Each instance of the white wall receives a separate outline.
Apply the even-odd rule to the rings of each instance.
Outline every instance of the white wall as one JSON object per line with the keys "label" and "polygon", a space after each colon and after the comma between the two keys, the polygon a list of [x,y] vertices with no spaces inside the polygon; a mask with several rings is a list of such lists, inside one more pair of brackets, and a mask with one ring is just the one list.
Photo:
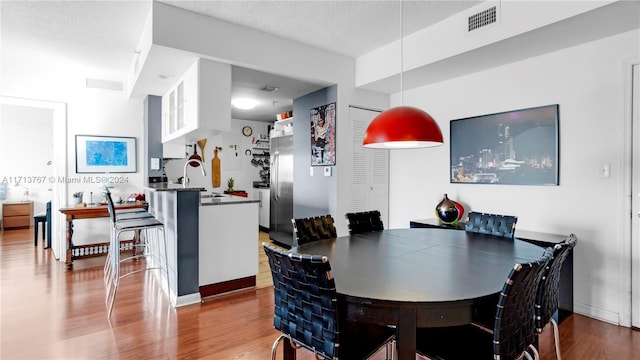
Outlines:
{"label": "white wall", "polygon": [[[86,203],[90,191],[98,192],[97,184],[83,180],[93,174],[76,174],[75,169],[75,134],[126,136],[137,137],[137,156],[138,169],[137,173],[121,174],[125,182],[116,184],[112,190],[115,198],[135,192],[142,192],[142,150],[145,145],[142,138],[143,124],[143,108],[142,99],[128,99],[123,92],[85,87],[86,77],[111,80],[118,79],[118,74],[107,74],[89,64],[78,63],[74,58],[66,57],[56,52],[43,49],[25,49],[18,53],[2,52],[0,67],[2,80],[0,88],[0,95],[17,98],[43,100],[67,104],[67,126],[66,130],[67,144],[67,178],[78,183],[67,183],[67,203],[72,203],[71,195],[78,191],[84,191]],[[74,243],[78,244],[108,241],[108,222],[104,219],[75,221]],[[64,236],[54,231],[54,244],[58,241],[64,241]],[[54,222],[59,222],[60,214],[57,209],[53,209]],[[64,251],[60,257],[64,260]],[[34,133],[42,131],[34,129]]]}
{"label": "white wall", "polygon": [[[625,143],[629,135],[625,133],[625,83],[625,63],[640,54],[640,31],[633,31],[619,35],[416,89],[404,92],[404,104],[421,107],[439,121],[445,140],[444,146],[428,149],[391,152],[390,207],[390,227],[408,227],[410,220],[433,217],[434,207],[446,192],[451,199],[467,204],[469,210],[517,215],[519,229],[562,234],[576,233],[579,240],[574,254],[575,312],[617,323],[625,320],[629,310],[625,308],[625,270],[623,266],[625,253],[624,228],[625,191],[623,173],[625,169]],[[560,186],[525,186],[449,184],[449,120],[490,113],[556,103],[560,106]],[[611,164],[611,178],[599,178],[599,167],[603,164]],[[392,103],[399,104],[399,94],[393,94]]]}
{"label": "white wall", "polygon": [[[254,149],[252,141],[259,138],[260,134],[267,135],[267,128],[271,123],[243,120],[231,119],[231,132],[214,135],[203,131],[200,136],[207,139],[204,157],[206,176],[202,176],[199,169],[190,166],[187,170],[190,181],[190,186],[200,186],[205,187],[207,191],[224,192],[227,188],[227,181],[230,177],[234,178],[234,190],[246,190],[251,197],[253,182],[261,180],[259,173],[262,167],[252,165],[250,160],[255,157],[246,153],[249,149],[253,153],[263,153],[263,150]],[[177,181],[177,177],[183,177],[185,159],[170,159],[165,162],[165,170],[169,181]],[[221,187],[212,188],[212,170],[211,161],[214,156],[214,150],[216,146],[224,148],[218,153],[221,163]],[[251,126],[253,133],[250,137],[243,136],[241,131],[244,126]],[[239,145],[236,150],[229,147],[234,144]],[[201,156],[203,155],[198,147],[197,153]],[[255,158],[264,160],[268,162],[269,158]],[[193,149],[188,151],[191,155]]]}

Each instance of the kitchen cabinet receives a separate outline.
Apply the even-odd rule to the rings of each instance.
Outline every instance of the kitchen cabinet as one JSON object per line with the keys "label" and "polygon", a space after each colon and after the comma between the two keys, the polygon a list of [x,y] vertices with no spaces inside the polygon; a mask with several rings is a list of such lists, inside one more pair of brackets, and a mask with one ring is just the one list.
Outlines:
{"label": "kitchen cabinet", "polygon": [[270,189],[266,188],[262,188],[258,189],[253,189],[257,191],[258,199],[260,200],[259,205],[259,228],[263,230],[268,230],[270,223]]}
{"label": "kitchen cabinet", "polygon": [[[179,80],[162,98],[162,142],[166,143],[181,138],[183,143],[196,141],[188,136],[196,130],[230,131],[231,126],[231,69],[230,65],[216,62],[205,59],[197,59]],[[203,137],[199,134],[194,137]]]}
{"label": "kitchen cabinet", "polygon": [[2,205],[2,223],[5,230],[16,228],[29,227],[31,226],[33,217],[33,201],[23,201],[21,202],[4,202]]}

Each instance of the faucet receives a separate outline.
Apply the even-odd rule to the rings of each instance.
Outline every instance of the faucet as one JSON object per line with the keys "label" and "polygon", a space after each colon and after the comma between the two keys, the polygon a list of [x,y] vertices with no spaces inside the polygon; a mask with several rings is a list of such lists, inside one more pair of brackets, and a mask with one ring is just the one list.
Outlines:
{"label": "faucet", "polygon": [[206,176],[206,171],[205,173],[204,165],[201,160],[195,159],[189,159],[185,162],[184,166],[183,175],[183,179],[182,186],[186,188],[189,181],[188,177],[187,176],[187,167],[189,163],[195,162],[199,164],[202,172],[203,177]]}

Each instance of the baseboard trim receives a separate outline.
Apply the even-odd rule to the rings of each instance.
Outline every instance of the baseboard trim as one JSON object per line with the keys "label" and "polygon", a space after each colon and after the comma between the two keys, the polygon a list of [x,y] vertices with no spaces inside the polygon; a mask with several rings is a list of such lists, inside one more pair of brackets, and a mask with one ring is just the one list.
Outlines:
{"label": "baseboard trim", "polygon": [[202,298],[237,290],[256,286],[256,275],[252,276],[236,279],[218,283],[201,286],[199,287],[199,291]]}
{"label": "baseboard trim", "polygon": [[183,306],[191,305],[192,304],[201,303],[201,297],[200,293],[191,293],[193,294],[189,294],[180,296],[171,296],[171,302],[175,308]]}
{"label": "baseboard trim", "polygon": [[574,304],[574,312],[582,315],[613,324],[613,325],[622,326],[621,321],[619,313],[596,308],[582,304]]}

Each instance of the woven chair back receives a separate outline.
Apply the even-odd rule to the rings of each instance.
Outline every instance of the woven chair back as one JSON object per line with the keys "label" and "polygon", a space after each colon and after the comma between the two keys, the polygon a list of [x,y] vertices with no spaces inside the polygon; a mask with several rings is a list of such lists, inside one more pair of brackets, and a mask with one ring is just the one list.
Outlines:
{"label": "woven chair back", "polygon": [[284,252],[265,243],[263,247],[268,259],[272,275],[274,290],[274,327],[285,335],[289,336],[292,341],[324,358],[329,359],[339,358],[339,334],[337,293],[329,262],[326,256],[296,254]]}
{"label": "woven chair back", "polygon": [[373,210],[371,211],[357,212],[349,213],[345,214],[346,219],[347,217],[349,232],[351,235],[361,233],[380,231],[384,230],[384,226],[382,221],[380,212],[377,210]]}
{"label": "woven chair back", "polygon": [[465,231],[493,235],[513,239],[517,220],[516,216],[492,214],[475,212],[469,212],[465,227]]}
{"label": "woven chair back", "polygon": [[334,220],[331,215],[324,215],[320,216],[304,218],[292,219],[295,235],[296,235],[297,245],[301,245],[313,241],[333,238],[337,237],[337,232],[335,227]]}
{"label": "woven chair back", "polygon": [[547,265],[543,271],[538,287],[536,296],[535,313],[536,332],[541,332],[558,308],[559,304],[559,286],[560,276],[563,264],[577,243],[577,238],[574,234],[570,234],[564,242],[556,245],[554,249],[553,259]]}
{"label": "woven chair back", "polygon": [[510,273],[500,294],[497,306],[493,337],[494,358],[504,360],[520,359],[529,346],[535,344],[534,308],[537,286],[543,270],[547,263],[552,259],[553,248],[548,248],[540,259],[531,263],[516,264]]}

